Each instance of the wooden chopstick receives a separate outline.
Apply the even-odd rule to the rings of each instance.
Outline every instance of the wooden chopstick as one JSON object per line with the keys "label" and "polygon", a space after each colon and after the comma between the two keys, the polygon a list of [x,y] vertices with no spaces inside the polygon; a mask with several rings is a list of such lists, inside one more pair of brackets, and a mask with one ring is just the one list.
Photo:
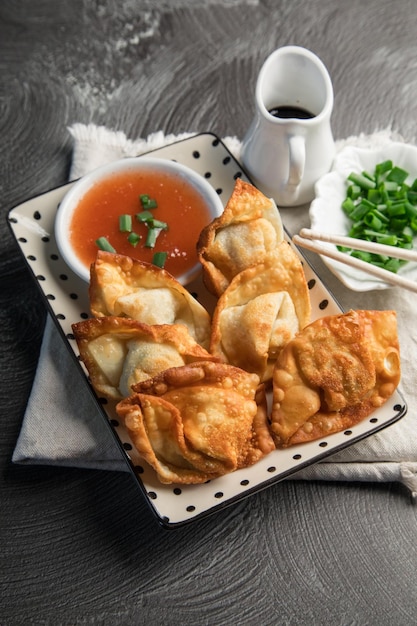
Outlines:
{"label": "wooden chopstick", "polygon": [[408,261],[417,261],[417,251],[413,249],[402,249],[391,246],[344,236],[314,231],[307,228],[300,229],[299,235],[304,238],[311,240],[315,240],[345,246],[352,249],[370,252]]}
{"label": "wooden chopstick", "polygon": [[[377,267],[365,261],[358,259],[347,254],[327,247],[299,235],[294,235],[292,241],[299,246],[310,250],[320,255],[329,257],[344,264],[363,271],[382,280],[387,283],[404,288],[405,289],[417,293],[417,283],[379,267]],[[304,229],[299,232],[302,233]]]}

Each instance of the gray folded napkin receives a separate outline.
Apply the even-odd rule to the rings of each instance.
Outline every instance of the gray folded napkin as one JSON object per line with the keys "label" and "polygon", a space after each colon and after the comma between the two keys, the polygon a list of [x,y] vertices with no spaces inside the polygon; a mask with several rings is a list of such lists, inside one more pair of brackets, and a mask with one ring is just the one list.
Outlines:
{"label": "gray folded napkin", "polygon": [[[128,468],[110,431],[106,428],[88,391],[80,382],[80,374],[51,319],[48,317],[35,378],[12,459],[14,463],[66,466],[124,471]],[[330,457],[293,475],[292,479],[304,479],[352,481],[400,482],[407,487],[413,496],[417,498],[417,389],[414,383],[414,364],[417,353],[417,327],[414,322],[417,309],[417,295],[398,288],[364,293],[348,292],[337,279],[330,278],[326,283],[343,307],[369,309],[393,309],[397,311],[403,375],[400,388],[408,404],[408,414],[393,425]],[[93,125],[76,124],[69,129],[74,141],[73,156],[70,180],[74,180],[102,164],[121,157],[137,155],[193,135],[189,132],[178,135],[165,135],[161,131],[133,142],[122,133]],[[348,143],[365,147],[379,145],[387,141],[402,139],[388,130],[369,136],[353,137],[336,143],[339,149]],[[235,157],[239,157],[240,141],[234,137],[225,137],[224,142]],[[71,391],[77,386],[76,398]]]}

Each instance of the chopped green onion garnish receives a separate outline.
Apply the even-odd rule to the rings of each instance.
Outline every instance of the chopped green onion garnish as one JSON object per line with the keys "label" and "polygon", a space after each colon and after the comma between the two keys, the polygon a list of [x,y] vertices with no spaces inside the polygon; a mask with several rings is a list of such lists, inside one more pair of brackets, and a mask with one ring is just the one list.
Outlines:
{"label": "chopped green onion garnish", "polygon": [[109,252],[115,253],[116,251],[105,236],[102,236],[97,239],[95,243],[101,250]]}
{"label": "chopped green onion garnish", "polygon": [[119,228],[120,232],[131,232],[132,230],[132,219],[131,215],[127,214],[124,214],[119,216]]}
{"label": "chopped green onion garnish", "polygon": [[368,252],[364,251],[360,251],[354,250],[351,254],[351,256],[367,262],[371,262],[372,260],[372,254]]}
{"label": "chopped green onion garnish", "polygon": [[140,222],[145,223],[149,221],[149,220],[153,220],[153,214],[149,211],[144,211],[136,214],[136,219]]}
{"label": "chopped green onion garnish", "polygon": [[347,197],[342,204],[342,207],[346,214],[348,215],[352,214],[351,213],[355,208],[355,204],[353,198],[349,197]]}
{"label": "chopped green onion garnish", "polygon": [[391,169],[391,170],[387,176],[387,180],[389,181],[393,181],[399,184],[402,184],[406,180],[408,176],[408,172],[396,166]]}
{"label": "chopped green onion garnish", "polygon": [[357,199],[361,193],[361,188],[357,185],[353,184],[348,187],[347,194],[348,198],[350,198],[353,200]]}
{"label": "chopped green onion garnish", "polygon": [[164,230],[167,230],[168,228],[168,224],[165,222],[159,220],[153,219],[147,222],[152,228],[156,228]]}
{"label": "chopped green onion garnish", "polygon": [[382,222],[373,212],[369,211],[364,217],[364,222],[371,228],[376,230],[380,230],[382,226]]}
{"label": "chopped green onion garnish", "polygon": [[391,203],[391,205],[387,207],[387,214],[390,216],[395,216],[404,215],[406,212],[404,203],[400,202],[402,203]]}
{"label": "chopped green onion garnish", "polygon": [[147,194],[141,194],[139,197],[141,204],[144,209],[150,209],[157,208],[157,201],[153,198],[152,198]]}
{"label": "chopped green onion garnish", "polygon": [[389,258],[384,265],[384,269],[386,269],[389,271],[396,273],[400,268],[402,264],[401,260],[392,258]]}
{"label": "chopped green onion garnish", "polygon": [[378,180],[380,176],[388,172],[393,168],[393,164],[391,160],[387,160],[385,161],[380,163],[376,165],[375,172],[376,177]]}
{"label": "chopped green onion garnish", "polygon": [[[417,232],[417,177],[413,182],[411,186],[406,183],[409,173],[405,170],[394,165],[390,159],[376,165],[374,173],[364,171],[360,173],[352,172],[347,178],[347,186],[345,199],[342,203],[342,209],[352,222],[348,235],[352,237],[408,249],[412,248],[413,238]],[[344,247],[338,246],[339,250],[393,272],[397,272],[405,263],[391,257],[357,251]]]}
{"label": "chopped green onion garnish", "polygon": [[378,189],[370,189],[367,194],[367,198],[370,202],[374,204],[378,204],[381,203],[382,199],[382,194],[380,190]]}
{"label": "chopped green onion garnish", "polygon": [[352,173],[348,176],[348,180],[349,180],[360,187],[362,189],[372,189],[376,187],[376,184],[374,180],[371,180],[367,177],[362,174]]}
{"label": "chopped green onion garnish", "polygon": [[390,181],[386,180],[381,184],[382,189],[388,192],[394,192],[397,190],[398,186],[396,182],[394,181]]}
{"label": "chopped green onion garnish", "polygon": [[163,268],[164,268],[167,256],[167,252],[157,252],[153,255],[153,259],[152,263],[158,267]]}
{"label": "chopped green onion garnish", "polygon": [[136,214],[136,217],[141,223],[145,223],[149,228],[156,228],[166,230],[168,229],[168,223],[155,219],[152,213],[148,211],[141,212],[143,213]]}
{"label": "chopped green onion garnish", "polygon": [[146,239],[145,243],[145,247],[154,248],[156,241],[158,236],[161,231],[161,229],[151,228],[149,228]]}
{"label": "chopped green onion garnish", "polygon": [[376,182],[375,177],[375,176],[366,171],[363,171],[362,174],[363,177],[370,181],[374,183]]}
{"label": "chopped green onion garnish", "polygon": [[141,236],[134,232],[131,232],[128,237],[127,239],[130,244],[135,247],[141,239]]}
{"label": "chopped green onion garnish", "polygon": [[392,235],[385,235],[377,236],[376,238],[378,243],[395,246],[398,244],[398,237],[394,234],[390,234]]}
{"label": "chopped green onion garnish", "polygon": [[368,211],[372,209],[373,207],[372,205],[368,205],[366,199],[364,199],[359,202],[354,209],[350,214],[350,216],[353,221],[356,221],[360,219],[365,215],[366,215]]}

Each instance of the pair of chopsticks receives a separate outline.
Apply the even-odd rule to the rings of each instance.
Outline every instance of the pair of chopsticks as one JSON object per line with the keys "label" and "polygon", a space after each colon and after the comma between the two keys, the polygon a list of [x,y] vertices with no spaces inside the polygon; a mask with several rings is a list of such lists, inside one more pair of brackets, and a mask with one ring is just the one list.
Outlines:
{"label": "pair of chopsticks", "polygon": [[417,261],[417,250],[400,249],[395,247],[344,236],[322,233],[305,228],[300,230],[299,235],[294,235],[292,239],[295,244],[299,246],[310,250],[320,255],[326,256],[345,264],[363,271],[393,285],[399,286],[417,293],[417,283],[382,268],[377,267],[365,261],[358,259],[347,254],[324,246],[317,242],[325,242],[348,247],[354,249],[388,256],[408,261]]}

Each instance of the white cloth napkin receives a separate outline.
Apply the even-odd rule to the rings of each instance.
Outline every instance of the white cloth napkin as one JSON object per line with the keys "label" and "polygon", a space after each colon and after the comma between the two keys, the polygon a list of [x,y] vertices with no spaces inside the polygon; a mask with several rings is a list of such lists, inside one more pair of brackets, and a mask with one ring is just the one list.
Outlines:
{"label": "white cloth napkin", "polygon": [[[127,466],[109,430],[105,427],[90,395],[79,383],[79,373],[51,320],[48,316],[37,370],[18,439],[12,458],[13,462],[24,464],[54,465],[127,471]],[[319,463],[298,472],[292,479],[311,479],[353,481],[400,482],[405,485],[413,496],[417,498],[417,389],[414,383],[414,364],[417,353],[417,327],[414,322],[417,309],[417,295],[397,288],[386,291],[355,295],[355,308],[391,308],[397,311],[401,349],[403,375],[401,389],[408,403],[408,414],[396,423],[380,432]],[[192,132],[179,135],[165,135],[161,132],[154,133],[146,139],[130,140],[123,133],[92,125],[76,124],[69,129],[74,141],[73,156],[70,181],[107,162],[126,156],[133,156],[191,136]],[[389,131],[382,131],[370,136],[355,137],[336,143],[339,149],[348,143],[365,146],[378,145],[391,139],[402,140]],[[228,137],[223,140],[231,152],[239,158],[240,141],[234,137]],[[77,386],[76,397],[71,391]]]}

